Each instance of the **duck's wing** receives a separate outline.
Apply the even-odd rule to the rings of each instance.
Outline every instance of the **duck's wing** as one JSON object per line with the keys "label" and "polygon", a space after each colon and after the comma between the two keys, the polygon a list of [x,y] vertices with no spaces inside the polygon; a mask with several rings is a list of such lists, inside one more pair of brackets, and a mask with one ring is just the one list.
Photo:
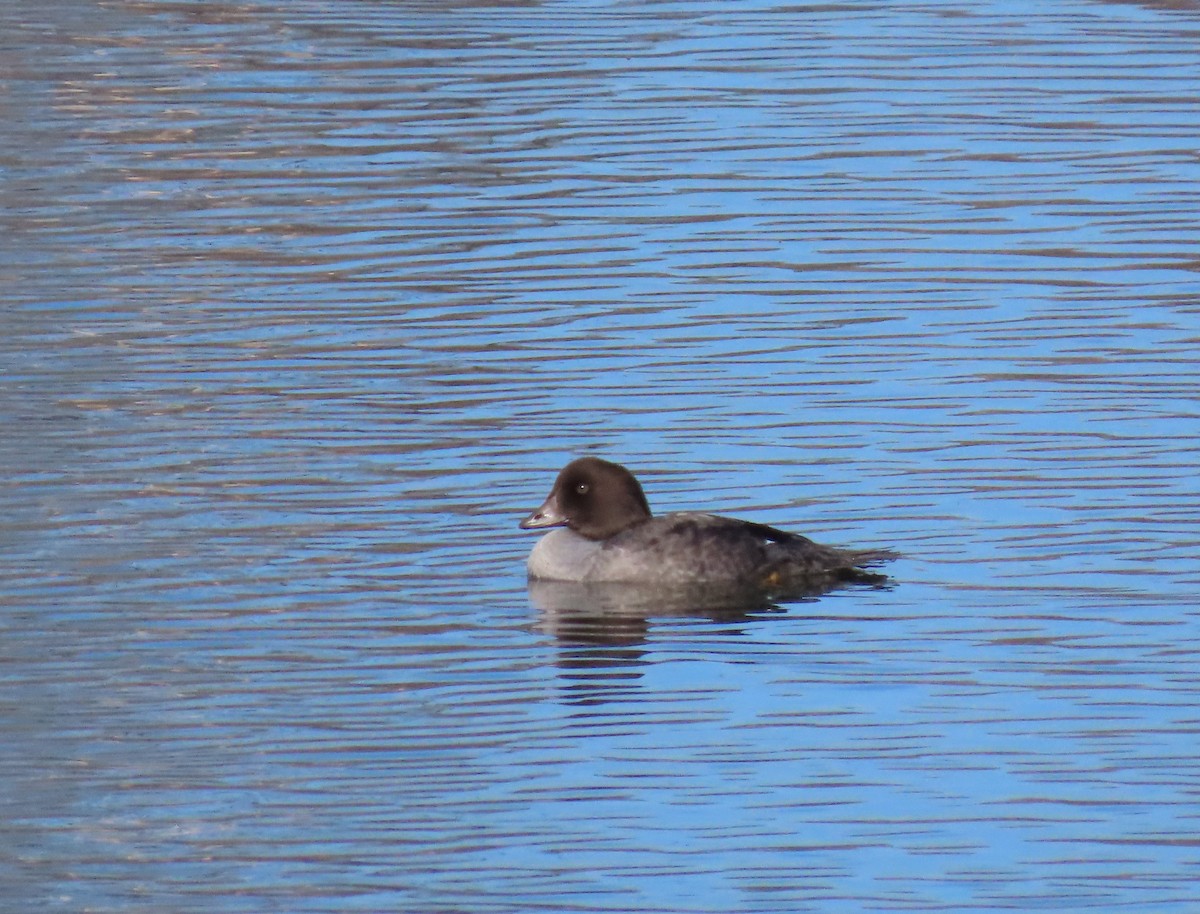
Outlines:
{"label": "duck's wing", "polygon": [[781,530],[764,524],[707,514],[712,532],[718,538],[740,539],[749,536],[756,538],[763,544],[769,568],[773,571],[802,575],[831,574],[839,580],[861,581],[877,583],[887,579],[882,575],[863,571],[861,567],[878,565],[898,557],[896,553],[886,549],[846,550],[820,544],[802,535]]}

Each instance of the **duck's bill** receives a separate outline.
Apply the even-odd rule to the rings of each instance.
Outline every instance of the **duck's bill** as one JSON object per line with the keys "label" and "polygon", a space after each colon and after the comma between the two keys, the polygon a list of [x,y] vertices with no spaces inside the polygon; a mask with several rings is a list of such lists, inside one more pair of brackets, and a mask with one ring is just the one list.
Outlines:
{"label": "duck's bill", "polygon": [[552,497],[518,524],[521,529],[534,529],[552,527],[564,525],[567,521],[558,508],[556,500]]}

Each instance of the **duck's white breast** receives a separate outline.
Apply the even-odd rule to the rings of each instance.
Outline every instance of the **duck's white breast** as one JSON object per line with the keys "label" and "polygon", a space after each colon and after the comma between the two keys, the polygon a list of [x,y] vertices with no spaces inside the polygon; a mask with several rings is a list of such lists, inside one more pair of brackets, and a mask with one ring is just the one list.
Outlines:
{"label": "duck's white breast", "polygon": [[601,543],[583,537],[567,528],[557,528],[543,535],[535,545],[527,560],[527,569],[530,577],[552,580],[569,581],[580,581],[584,580],[594,561],[596,555],[602,547]]}

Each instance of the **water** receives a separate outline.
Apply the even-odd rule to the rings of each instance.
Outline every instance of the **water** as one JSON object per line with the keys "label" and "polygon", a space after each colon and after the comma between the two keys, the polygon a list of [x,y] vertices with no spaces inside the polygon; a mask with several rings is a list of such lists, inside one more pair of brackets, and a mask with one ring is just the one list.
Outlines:
{"label": "water", "polygon": [[[0,605],[0,908],[6,911],[583,911],[742,912],[966,910],[1195,911],[1200,826],[1197,518],[1200,187],[1200,5],[1185,3],[928,4],[251,2],[16,2],[0,8],[0,289],[4,331],[0,346]],[[528,591],[522,565],[533,539],[515,529],[571,455],[596,452],[634,467],[658,510],[702,507],[795,529],[836,545],[898,548],[893,587],[849,589],[748,614],[606,613]]]}

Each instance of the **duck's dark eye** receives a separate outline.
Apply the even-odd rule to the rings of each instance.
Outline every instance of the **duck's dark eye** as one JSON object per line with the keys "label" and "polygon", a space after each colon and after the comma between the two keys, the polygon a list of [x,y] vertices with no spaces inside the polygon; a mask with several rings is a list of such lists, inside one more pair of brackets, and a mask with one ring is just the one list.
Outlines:
{"label": "duck's dark eye", "polygon": [[589,484],[582,482],[575,485],[575,491],[579,494],[586,494],[589,490]]}

